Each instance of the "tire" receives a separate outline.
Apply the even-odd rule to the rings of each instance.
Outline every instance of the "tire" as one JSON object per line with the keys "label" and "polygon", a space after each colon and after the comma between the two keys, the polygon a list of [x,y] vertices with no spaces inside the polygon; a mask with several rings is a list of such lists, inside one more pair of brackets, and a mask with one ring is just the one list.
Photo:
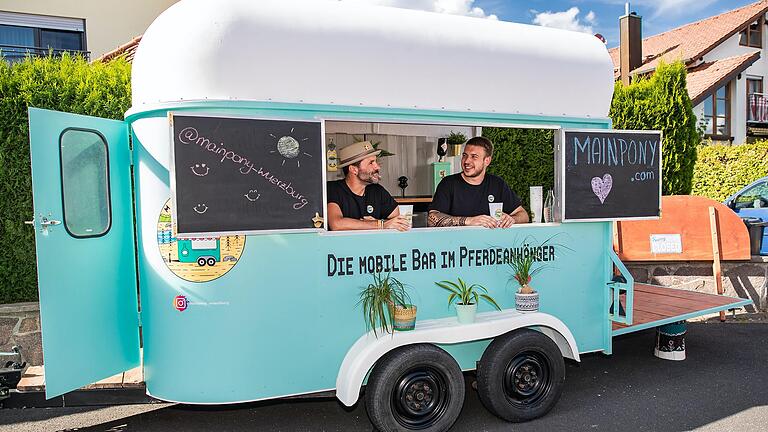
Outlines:
{"label": "tire", "polygon": [[206,261],[208,266],[215,266],[216,262],[216,259],[212,257],[208,257]]}
{"label": "tire", "polygon": [[524,422],[543,416],[554,407],[561,395],[565,378],[565,367],[563,357],[557,345],[546,335],[530,329],[520,329],[498,337],[486,348],[478,365],[477,374],[477,389],[481,402],[490,412],[507,421],[514,422]]}
{"label": "tire", "polygon": [[206,265],[206,259],[203,257],[199,257],[197,260],[197,262],[198,266],[202,267]]}
{"label": "tire", "polygon": [[379,360],[371,373],[365,393],[365,403],[370,421],[381,432],[417,430],[431,432],[446,431],[453,425],[461,411],[464,403],[465,385],[463,375],[456,361],[445,351],[431,344],[419,344],[399,348],[388,353]]}

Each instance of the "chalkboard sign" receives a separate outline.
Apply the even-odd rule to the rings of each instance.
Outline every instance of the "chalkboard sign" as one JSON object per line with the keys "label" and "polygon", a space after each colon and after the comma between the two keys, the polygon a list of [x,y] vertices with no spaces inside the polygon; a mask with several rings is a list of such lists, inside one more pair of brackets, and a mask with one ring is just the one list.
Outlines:
{"label": "chalkboard sign", "polygon": [[560,164],[563,170],[560,180],[563,200],[564,221],[660,218],[661,176],[660,166],[662,137],[660,131],[576,130],[564,130],[561,134],[562,152],[563,158]]}
{"label": "chalkboard sign", "polygon": [[315,229],[322,226],[318,219],[324,216],[324,165],[321,122],[199,116],[171,113],[170,117],[172,138],[172,187],[174,217],[177,233],[180,237]]}

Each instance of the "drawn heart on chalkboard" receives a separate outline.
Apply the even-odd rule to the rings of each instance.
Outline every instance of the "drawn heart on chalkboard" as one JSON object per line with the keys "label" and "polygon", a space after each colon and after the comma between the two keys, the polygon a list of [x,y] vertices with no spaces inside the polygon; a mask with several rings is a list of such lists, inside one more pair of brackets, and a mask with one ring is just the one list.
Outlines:
{"label": "drawn heart on chalkboard", "polygon": [[602,205],[609,194],[612,188],[612,176],[609,174],[604,174],[602,178],[598,177],[592,177],[591,182],[592,190],[599,199]]}

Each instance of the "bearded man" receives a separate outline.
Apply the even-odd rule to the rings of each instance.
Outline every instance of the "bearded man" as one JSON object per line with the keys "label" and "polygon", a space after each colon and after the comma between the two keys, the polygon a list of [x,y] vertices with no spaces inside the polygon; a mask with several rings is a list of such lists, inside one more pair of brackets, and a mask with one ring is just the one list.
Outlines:
{"label": "bearded man", "polygon": [[364,141],[352,144],[339,150],[339,167],[342,167],[345,179],[327,182],[327,194],[328,198],[327,209],[328,226],[332,230],[353,230],[396,229],[403,232],[411,228],[407,219],[401,216],[396,202],[383,186],[379,185],[380,178],[380,168],[376,158],[382,150],[376,150],[370,142]]}
{"label": "bearded man", "polygon": [[[462,157],[462,172],[446,177],[439,183],[429,209],[428,226],[482,226],[488,228],[507,228],[515,224],[530,222],[526,211],[521,205],[521,200],[500,177],[485,172],[491,162],[493,154],[493,143],[485,137],[475,137],[466,142]],[[502,212],[498,220],[490,215],[490,203],[502,203]]]}

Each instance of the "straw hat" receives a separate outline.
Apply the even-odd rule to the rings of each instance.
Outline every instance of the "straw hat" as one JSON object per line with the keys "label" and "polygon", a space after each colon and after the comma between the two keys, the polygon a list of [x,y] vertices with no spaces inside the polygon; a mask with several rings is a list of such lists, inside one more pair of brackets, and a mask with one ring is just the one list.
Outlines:
{"label": "straw hat", "polygon": [[340,149],[338,152],[339,160],[339,168],[344,167],[362,160],[370,156],[378,156],[383,150],[376,150],[369,141],[362,141],[350,145]]}

